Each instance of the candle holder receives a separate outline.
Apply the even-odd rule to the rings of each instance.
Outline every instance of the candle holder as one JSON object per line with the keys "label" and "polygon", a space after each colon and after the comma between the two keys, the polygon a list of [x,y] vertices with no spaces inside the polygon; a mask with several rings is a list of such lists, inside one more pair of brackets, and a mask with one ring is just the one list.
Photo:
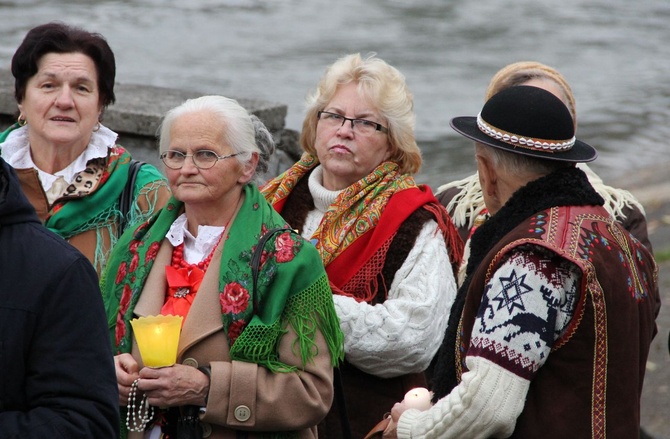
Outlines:
{"label": "candle holder", "polygon": [[176,361],[179,339],[183,317],[170,315],[159,315],[157,316],[150,316],[133,319],[130,322],[133,329],[144,365],[150,367],[164,367],[173,365]]}

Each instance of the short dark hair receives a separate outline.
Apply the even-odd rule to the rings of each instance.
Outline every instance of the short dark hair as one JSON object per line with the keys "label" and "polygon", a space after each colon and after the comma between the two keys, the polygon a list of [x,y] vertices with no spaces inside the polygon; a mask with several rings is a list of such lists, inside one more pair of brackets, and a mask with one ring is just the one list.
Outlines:
{"label": "short dark hair", "polygon": [[13,56],[11,66],[11,71],[15,79],[15,97],[18,103],[22,102],[25,96],[27,82],[37,73],[39,60],[48,53],[81,53],[91,58],[96,67],[100,102],[103,108],[115,102],[114,88],[116,67],[114,55],[105,38],[101,34],[89,32],[81,28],[58,22],[51,22],[33,28],[29,31]]}

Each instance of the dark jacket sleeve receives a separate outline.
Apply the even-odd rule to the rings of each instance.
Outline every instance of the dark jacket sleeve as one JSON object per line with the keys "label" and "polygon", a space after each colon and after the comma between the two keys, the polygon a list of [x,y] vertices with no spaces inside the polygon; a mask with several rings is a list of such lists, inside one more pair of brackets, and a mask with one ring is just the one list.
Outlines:
{"label": "dark jacket sleeve", "polygon": [[624,227],[628,231],[646,247],[649,251],[653,253],[652,246],[648,236],[647,222],[643,213],[635,205],[625,206],[622,212],[625,217],[624,219],[618,217],[617,219]]}
{"label": "dark jacket sleeve", "polygon": [[0,390],[0,438],[68,438],[119,438],[118,394],[112,353],[96,273],[86,259],[77,253],[75,257],[64,240],[50,248],[64,250],[35,263],[11,284],[12,292],[5,292],[11,303],[0,306],[0,325],[3,331],[0,347],[0,369],[3,373],[0,383],[5,388]]}

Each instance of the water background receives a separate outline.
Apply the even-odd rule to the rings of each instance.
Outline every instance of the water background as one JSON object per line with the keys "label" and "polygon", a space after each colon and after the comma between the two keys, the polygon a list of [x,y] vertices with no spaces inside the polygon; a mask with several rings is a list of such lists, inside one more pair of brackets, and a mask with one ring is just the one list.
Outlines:
{"label": "water background", "polygon": [[557,68],[569,81],[577,98],[578,137],[598,148],[601,157],[591,166],[609,182],[653,164],[670,162],[666,142],[670,135],[670,2],[666,0],[517,0],[513,1],[483,0],[121,0],[56,1],[48,0],[0,0],[0,68],[9,68],[12,54],[31,26],[58,19],[102,34],[107,38],[117,58],[117,82],[171,87],[235,97],[256,98],[288,104],[287,128],[300,130],[306,94],[314,88],[326,67],[343,54],[374,52],[403,72],[415,97],[416,133],[426,161],[417,179],[435,186],[471,173],[474,169],[471,143],[456,135],[447,124],[453,116],[478,114],[487,83],[496,71],[510,62],[533,59]]}

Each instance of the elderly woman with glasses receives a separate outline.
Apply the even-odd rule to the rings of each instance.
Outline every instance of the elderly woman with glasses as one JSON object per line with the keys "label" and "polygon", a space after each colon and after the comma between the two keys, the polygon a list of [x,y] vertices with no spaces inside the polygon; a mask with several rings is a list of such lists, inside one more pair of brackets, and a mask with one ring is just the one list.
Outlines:
{"label": "elderly woman with glasses", "polygon": [[[234,438],[238,437],[315,438],[317,424],[326,414],[333,399],[333,367],[343,356],[343,341],[325,270],[314,246],[290,230],[279,214],[266,202],[252,181],[263,149],[273,146],[268,130],[235,101],[221,96],[206,96],[186,102],[167,113],[161,128],[160,149],[173,197],[159,213],[123,236],[113,253],[102,286],[113,346],[122,413],[131,437],[140,437],[147,432],[174,437]],[[161,368],[144,367],[129,321],[133,318],[160,314],[184,317],[175,365]]]}
{"label": "elderly woman with glasses", "polygon": [[350,423],[353,437],[361,437],[382,418],[388,402],[401,398],[413,387],[426,385],[423,373],[440,345],[451,305],[456,293],[453,265],[459,263],[461,244],[450,218],[427,186],[417,185],[413,177],[421,166],[421,155],[414,136],[413,100],[402,73],[374,55],[364,59],[357,53],[339,59],[329,67],[309,101],[300,141],[305,152],[299,162],[263,187],[262,192],[292,227],[314,243],[325,265],[334,295],[335,305],[345,337],[345,362],[340,368],[344,403],[335,404],[319,429],[319,437],[332,438],[346,437],[340,427]]}

